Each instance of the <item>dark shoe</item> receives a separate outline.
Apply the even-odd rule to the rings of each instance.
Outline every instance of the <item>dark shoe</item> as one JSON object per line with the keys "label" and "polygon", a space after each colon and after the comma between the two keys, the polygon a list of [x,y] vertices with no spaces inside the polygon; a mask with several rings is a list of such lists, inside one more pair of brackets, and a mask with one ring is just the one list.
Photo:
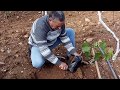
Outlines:
{"label": "dark shoe", "polygon": [[77,56],[76,55],[75,60],[72,61],[69,65],[68,70],[73,73],[74,72],[75,72],[81,63],[82,59],[82,58]]}
{"label": "dark shoe", "polygon": [[69,64],[68,63],[69,67],[68,70],[73,73],[74,72],[76,71],[79,66],[88,65],[89,63],[85,61],[84,62],[82,56],[76,56],[74,60]]}
{"label": "dark shoe", "polygon": [[65,61],[69,66],[70,62],[70,57],[66,55],[65,57]]}

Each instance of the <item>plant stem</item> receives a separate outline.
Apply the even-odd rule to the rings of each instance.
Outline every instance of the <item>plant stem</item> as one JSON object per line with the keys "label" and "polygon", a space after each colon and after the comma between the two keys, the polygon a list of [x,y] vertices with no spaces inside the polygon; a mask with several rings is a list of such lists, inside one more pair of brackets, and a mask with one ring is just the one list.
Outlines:
{"label": "plant stem", "polygon": [[[101,79],[102,79],[100,72],[97,61],[95,61],[95,65],[97,70],[98,78]],[[95,53],[93,47],[92,50],[93,56],[95,56]],[[93,58],[94,60],[94,57]]]}

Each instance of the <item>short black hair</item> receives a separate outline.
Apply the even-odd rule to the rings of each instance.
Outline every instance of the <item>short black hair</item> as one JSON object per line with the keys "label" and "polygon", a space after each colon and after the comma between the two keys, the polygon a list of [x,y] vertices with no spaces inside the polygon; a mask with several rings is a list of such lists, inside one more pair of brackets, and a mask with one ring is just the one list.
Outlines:
{"label": "short black hair", "polygon": [[48,14],[49,18],[56,19],[57,19],[62,22],[63,21],[65,20],[65,16],[63,11],[48,11]]}

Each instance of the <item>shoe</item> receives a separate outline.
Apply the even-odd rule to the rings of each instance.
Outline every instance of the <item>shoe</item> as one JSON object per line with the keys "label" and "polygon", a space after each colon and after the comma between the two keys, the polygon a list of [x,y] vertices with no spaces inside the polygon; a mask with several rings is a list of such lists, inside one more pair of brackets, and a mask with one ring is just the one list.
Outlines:
{"label": "shoe", "polygon": [[74,60],[73,59],[72,63],[69,64],[69,66],[68,70],[73,73],[74,72],[76,71],[79,66],[87,65],[90,64],[86,61],[83,61],[82,55],[80,58],[80,56],[76,56]]}
{"label": "shoe", "polygon": [[74,60],[69,64],[68,69],[69,71],[73,73],[74,72],[76,71],[80,64],[82,60],[82,58],[77,56],[76,56]]}

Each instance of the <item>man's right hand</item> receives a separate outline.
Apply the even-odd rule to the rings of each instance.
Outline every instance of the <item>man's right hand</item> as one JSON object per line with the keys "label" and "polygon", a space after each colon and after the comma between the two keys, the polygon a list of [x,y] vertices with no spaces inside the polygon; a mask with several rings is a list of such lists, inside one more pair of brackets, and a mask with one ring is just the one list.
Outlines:
{"label": "man's right hand", "polygon": [[59,68],[63,70],[67,70],[68,69],[68,65],[66,63],[62,62],[59,66]]}

